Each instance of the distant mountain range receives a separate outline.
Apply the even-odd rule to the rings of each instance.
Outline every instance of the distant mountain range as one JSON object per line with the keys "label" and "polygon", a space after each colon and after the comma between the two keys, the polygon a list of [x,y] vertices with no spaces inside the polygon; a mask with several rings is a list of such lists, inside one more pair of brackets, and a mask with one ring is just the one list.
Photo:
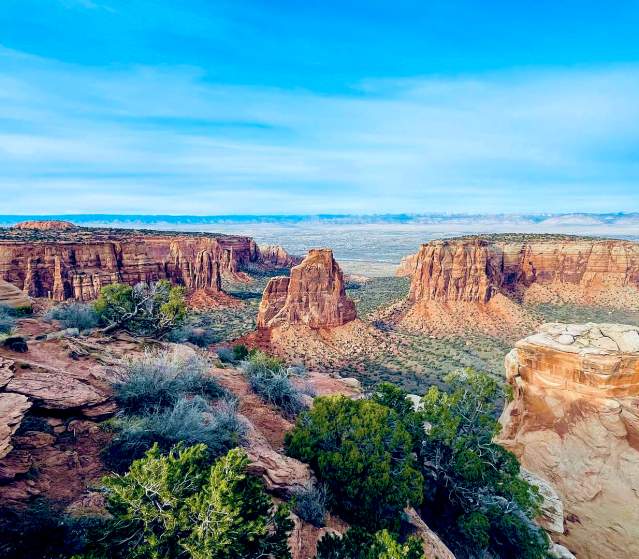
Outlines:
{"label": "distant mountain range", "polygon": [[45,219],[49,220],[60,219],[71,221],[80,226],[90,226],[105,225],[129,227],[140,227],[156,225],[186,225],[190,226],[220,224],[279,224],[284,225],[307,224],[404,224],[427,225],[498,225],[502,227],[510,225],[520,228],[528,224],[536,229],[540,226],[548,226],[552,228],[577,226],[582,227],[591,227],[616,225],[621,228],[639,227],[639,213],[627,213],[619,212],[598,214],[582,213],[548,214],[445,214],[441,213],[423,214],[385,214],[365,215],[333,214],[303,215],[230,215],[208,216],[174,215],[128,215],[106,214],[32,215],[0,215],[0,226],[10,226],[23,220]]}

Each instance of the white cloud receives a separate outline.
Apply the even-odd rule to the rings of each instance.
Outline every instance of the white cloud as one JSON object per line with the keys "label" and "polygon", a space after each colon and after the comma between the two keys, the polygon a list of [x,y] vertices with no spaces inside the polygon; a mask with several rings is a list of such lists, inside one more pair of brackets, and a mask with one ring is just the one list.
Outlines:
{"label": "white cloud", "polygon": [[316,93],[210,83],[198,68],[184,67],[89,68],[72,66],[0,48],[0,192],[4,193],[3,213],[102,211],[174,213],[282,213],[328,211],[559,211],[638,210],[639,198],[633,189],[639,178],[634,153],[639,144],[639,66],[523,71],[471,77],[368,81],[346,95],[320,95]]}

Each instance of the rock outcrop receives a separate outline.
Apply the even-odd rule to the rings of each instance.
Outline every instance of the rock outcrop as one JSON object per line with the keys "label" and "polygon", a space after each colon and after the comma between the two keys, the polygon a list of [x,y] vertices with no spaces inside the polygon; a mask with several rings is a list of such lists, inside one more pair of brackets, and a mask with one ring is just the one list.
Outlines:
{"label": "rock outcrop", "polygon": [[550,484],[562,499],[565,520],[563,528],[554,519],[553,538],[580,558],[633,558],[639,555],[639,327],[610,324],[591,324],[569,325],[551,323],[541,327],[537,333],[518,342],[506,359],[507,378],[513,389],[514,398],[506,407],[501,418],[503,428],[499,442],[518,456],[524,468]]}
{"label": "rock outcrop", "polygon": [[24,416],[27,411],[31,406],[31,404],[26,397],[19,394],[5,393],[0,393],[0,459],[3,459],[12,449],[11,439],[13,435],[19,427]]}
{"label": "rock outcrop", "polygon": [[478,238],[433,241],[423,245],[417,255],[409,297],[414,302],[427,299],[445,301],[462,301],[486,303],[498,293],[515,294],[536,285],[543,285],[560,297],[563,291],[579,291],[580,299],[606,296],[613,288],[628,289],[629,296],[636,295],[635,304],[639,304],[639,244],[627,241],[544,237],[534,240],[500,240],[498,235],[495,240]]}
{"label": "rock outcrop", "polygon": [[66,230],[75,229],[76,227],[72,222],[60,220],[37,220],[35,221],[25,221],[14,225],[14,229],[39,230],[45,230],[49,231],[54,230]]}
{"label": "rock outcrop", "polygon": [[328,249],[312,249],[301,263],[291,269],[290,277],[277,277],[270,280],[265,290],[260,305],[257,320],[258,328],[263,329],[281,326],[304,325],[314,329],[337,327],[356,319],[355,304],[346,296],[343,274],[333,257],[332,251]]}
{"label": "rock outcrop", "polygon": [[284,268],[290,268],[298,264],[302,261],[301,257],[290,255],[284,248],[279,245],[259,245],[258,249],[259,253],[259,260],[262,265],[272,267],[273,269]]}
{"label": "rock outcrop", "polygon": [[286,266],[293,260],[283,249],[274,246],[262,254],[253,240],[247,237],[199,233],[195,234],[109,229],[68,227],[55,222],[39,223],[35,225],[24,225],[19,228],[0,229],[0,279],[10,283],[31,297],[47,297],[57,301],[73,298],[80,300],[90,300],[96,297],[103,285],[115,282],[132,284],[166,279],[191,289],[204,289],[216,292],[221,291],[221,275],[240,280],[242,268],[252,265],[270,268]]}
{"label": "rock outcrop", "polygon": [[0,306],[7,306],[16,309],[27,308],[31,307],[31,300],[25,293],[15,286],[1,279],[0,280]]}

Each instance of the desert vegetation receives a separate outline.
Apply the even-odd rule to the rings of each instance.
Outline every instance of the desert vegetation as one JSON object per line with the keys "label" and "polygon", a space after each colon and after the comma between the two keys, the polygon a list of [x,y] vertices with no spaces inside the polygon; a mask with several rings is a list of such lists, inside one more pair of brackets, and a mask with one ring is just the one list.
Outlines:
{"label": "desert vegetation", "polygon": [[283,362],[259,350],[250,352],[240,366],[242,371],[246,377],[252,390],[264,401],[277,407],[287,417],[291,418],[295,416],[307,407],[302,392],[295,387],[291,379],[292,372],[284,367]]}
{"label": "desert vegetation", "polygon": [[8,307],[0,306],[0,336],[10,334],[13,330],[15,326],[16,322],[16,314],[14,310]]}
{"label": "desert vegetation", "polygon": [[185,291],[183,287],[174,286],[167,280],[161,280],[150,285],[140,283],[132,287],[128,285],[115,283],[106,286],[101,289],[100,294],[94,305],[94,309],[103,325],[105,333],[121,329],[127,330],[137,335],[146,335],[158,338],[164,337],[172,330],[180,326],[186,317]]}
{"label": "desert vegetation", "polygon": [[189,353],[185,355],[169,351],[148,354],[130,361],[118,372],[121,380],[114,384],[114,395],[120,409],[117,415],[107,422],[107,426],[114,434],[111,444],[105,451],[105,460],[115,471],[124,471],[134,459],[139,458],[155,444],[162,450],[167,451],[180,442],[187,444],[204,443],[212,459],[245,442],[247,427],[237,414],[236,403],[232,396],[208,373],[210,366],[206,359],[196,354]]}
{"label": "desert vegetation", "polygon": [[53,307],[45,315],[45,320],[56,320],[65,328],[76,328],[80,331],[88,330],[97,326],[99,322],[99,314],[94,310],[93,305],[72,301],[74,302],[63,303]]}
{"label": "desert vegetation", "polygon": [[347,535],[326,537],[318,549],[318,557],[366,557],[370,555],[348,555],[348,548],[371,549],[383,539],[390,546],[408,545],[401,556],[410,556],[410,542],[399,543],[402,513],[406,506],[414,506],[460,557],[478,558],[487,556],[508,558],[545,559],[549,545],[548,537],[533,520],[539,512],[540,497],[536,489],[523,479],[515,456],[492,441],[500,429],[495,417],[494,401],[500,398],[500,384],[490,376],[471,370],[463,370],[447,375],[448,391],[433,386],[415,407],[402,389],[389,384],[382,384],[366,400],[352,400],[342,397],[317,398],[311,410],[302,414],[286,439],[287,453],[310,464],[321,482],[327,485],[329,506],[354,526]]}
{"label": "desert vegetation", "polygon": [[260,480],[247,472],[248,458],[241,449],[232,449],[211,463],[209,450],[204,443],[191,446],[178,445],[165,454],[156,444],[134,463],[125,474],[109,476],[103,480],[107,510],[111,516],[105,518],[99,530],[89,535],[84,555],[78,556],[87,559],[177,557],[233,559],[239,558],[256,559],[267,557],[289,558],[287,538],[292,526],[286,504],[276,506],[266,493]]}

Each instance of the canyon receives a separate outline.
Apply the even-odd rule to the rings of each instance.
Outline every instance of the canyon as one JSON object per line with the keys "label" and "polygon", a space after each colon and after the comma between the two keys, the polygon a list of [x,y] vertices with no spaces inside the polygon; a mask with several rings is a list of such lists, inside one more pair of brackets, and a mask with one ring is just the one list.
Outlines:
{"label": "canyon", "polygon": [[243,280],[242,269],[252,265],[268,269],[288,266],[296,260],[279,247],[268,246],[263,252],[251,237],[208,234],[164,233],[160,232],[76,227],[67,222],[48,222],[26,222],[9,229],[0,229],[0,280],[10,283],[31,297],[45,297],[57,301],[72,299],[87,301],[96,298],[102,286],[116,282],[131,284],[167,279],[190,289],[204,289],[214,292],[220,292],[222,276]]}
{"label": "canyon", "polygon": [[563,510],[555,508],[545,520],[553,540],[562,543],[581,559],[612,557],[627,559],[639,556],[639,356],[639,327],[613,324],[567,324],[549,323],[540,327],[536,333],[519,341],[506,358],[506,376],[514,394],[501,416],[503,428],[498,442],[516,454],[524,468],[542,480],[541,486],[550,486],[561,499]]}

